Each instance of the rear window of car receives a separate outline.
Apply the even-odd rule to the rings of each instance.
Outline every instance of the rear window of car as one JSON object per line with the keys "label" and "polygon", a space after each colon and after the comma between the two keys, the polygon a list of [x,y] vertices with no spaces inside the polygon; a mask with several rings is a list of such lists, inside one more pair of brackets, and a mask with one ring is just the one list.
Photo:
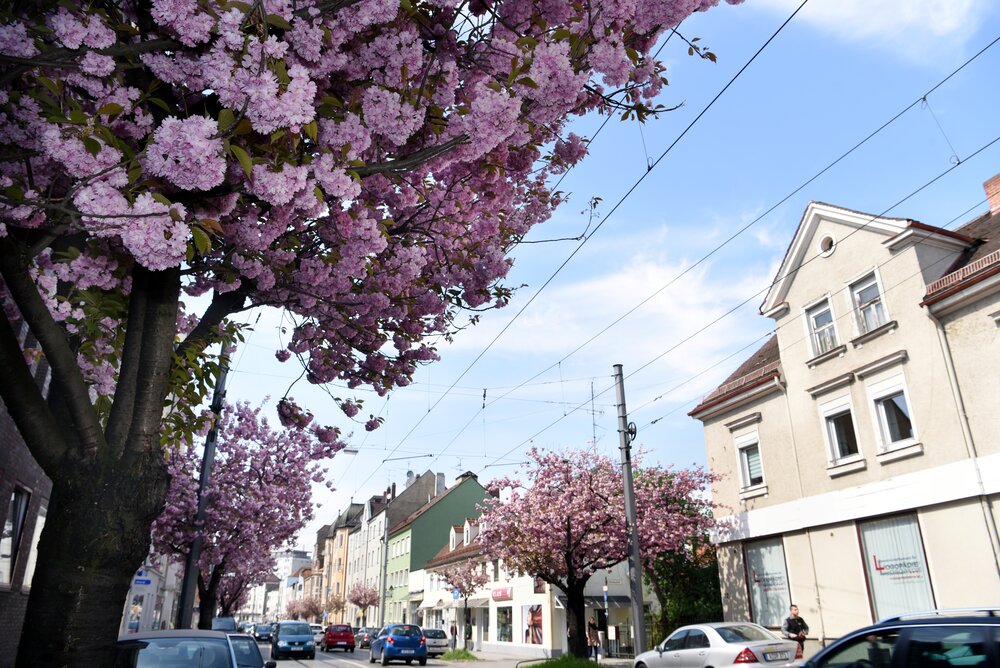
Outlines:
{"label": "rear window of car", "polygon": [[413,637],[423,635],[420,627],[412,625],[400,625],[390,629],[390,633],[393,635]]}
{"label": "rear window of car", "polygon": [[732,625],[734,626],[719,627],[715,629],[725,642],[730,643],[738,643],[748,641],[766,641],[775,640],[777,637],[765,629],[756,626],[746,625]]}
{"label": "rear window of car", "polygon": [[278,636],[307,635],[311,635],[312,632],[308,624],[304,623],[291,623],[287,624],[280,624]]}
{"label": "rear window of car", "polygon": [[336,633],[351,633],[352,631],[351,627],[346,625],[331,625],[329,630]]}
{"label": "rear window of car", "polygon": [[440,639],[446,639],[447,637],[444,631],[439,629],[425,629],[424,634],[427,638]]}
{"label": "rear window of car", "polygon": [[263,665],[263,660],[256,643],[253,638],[246,636],[230,636],[230,640],[236,657],[238,667],[261,668]]}
{"label": "rear window of car", "polygon": [[133,666],[137,668],[146,668],[163,665],[190,665],[194,666],[231,665],[229,646],[224,638],[172,638],[155,638],[132,641],[119,645],[115,666]]}

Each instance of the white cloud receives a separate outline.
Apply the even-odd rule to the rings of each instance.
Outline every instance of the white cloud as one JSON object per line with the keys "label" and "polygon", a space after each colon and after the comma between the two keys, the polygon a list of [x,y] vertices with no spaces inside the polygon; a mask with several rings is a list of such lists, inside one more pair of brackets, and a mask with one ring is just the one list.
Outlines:
{"label": "white cloud", "polygon": [[[867,45],[900,54],[909,58],[927,58],[928,44],[933,43],[943,48],[960,47],[975,31],[994,5],[988,0],[855,0],[811,0],[795,20],[804,21],[825,32],[831,33],[844,41],[863,42]],[[800,0],[755,0],[747,6],[767,8],[788,15],[800,4]]]}

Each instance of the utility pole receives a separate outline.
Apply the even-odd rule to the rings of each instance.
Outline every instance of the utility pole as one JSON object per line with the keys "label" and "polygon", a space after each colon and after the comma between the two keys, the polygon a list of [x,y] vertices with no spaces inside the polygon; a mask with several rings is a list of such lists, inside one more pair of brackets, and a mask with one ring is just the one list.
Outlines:
{"label": "utility pole", "polygon": [[[205,447],[200,474],[196,520],[196,527],[203,527],[206,511],[206,503],[205,492],[210,482],[211,472],[215,457],[219,422],[223,409],[226,392],[225,387],[228,374],[228,361],[224,361],[221,367],[219,380],[215,387],[211,409],[213,416],[213,423],[206,437]],[[186,559],[183,584],[181,590],[176,624],[178,629],[191,629],[193,609],[198,573],[198,567],[203,539],[198,528]]]}
{"label": "utility pole", "polygon": [[628,563],[632,617],[634,630],[634,655],[637,656],[646,649],[646,639],[643,603],[642,576],[631,460],[630,444],[636,433],[636,426],[628,421],[625,400],[622,365],[616,364],[614,369],[617,403],[621,458],[621,463],[623,474],[626,523],[628,542]]}

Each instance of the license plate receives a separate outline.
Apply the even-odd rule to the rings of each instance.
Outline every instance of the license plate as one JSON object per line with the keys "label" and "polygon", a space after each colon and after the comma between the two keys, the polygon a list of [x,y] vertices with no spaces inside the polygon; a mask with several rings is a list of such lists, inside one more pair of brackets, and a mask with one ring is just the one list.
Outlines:
{"label": "license plate", "polygon": [[764,655],[765,660],[769,661],[784,660],[788,660],[790,657],[788,652],[765,652]]}
{"label": "license plate", "polygon": [[405,649],[401,650],[402,655],[403,654],[414,654],[415,652],[415,650],[409,649]]}
{"label": "license plate", "polygon": [[302,651],[303,648],[301,647],[292,647],[291,650],[294,651]]}
{"label": "license plate", "polygon": [[346,641],[337,641],[337,645],[346,645]]}

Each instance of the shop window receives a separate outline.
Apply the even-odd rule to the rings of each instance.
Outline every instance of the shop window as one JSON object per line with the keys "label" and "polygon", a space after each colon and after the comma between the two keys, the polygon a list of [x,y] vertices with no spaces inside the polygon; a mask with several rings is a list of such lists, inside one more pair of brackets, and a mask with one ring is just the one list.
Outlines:
{"label": "shop window", "polygon": [[753,621],[762,626],[774,628],[780,627],[787,613],[790,600],[783,545],[781,537],[745,543],[744,547],[746,559],[747,576]]}
{"label": "shop window", "polygon": [[512,642],[512,606],[497,607],[497,642]]}
{"label": "shop window", "polygon": [[30,493],[24,489],[15,487],[12,491],[9,502],[2,532],[0,536],[0,584],[9,584],[12,579],[25,521],[30,497]]}
{"label": "shop window", "polygon": [[487,606],[482,609],[482,642],[489,642],[490,616],[490,608]]}
{"label": "shop window", "polygon": [[859,525],[866,573],[876,619],[899,615],[916,610],[926,610],[936,608],[916,515],[905,515],[864,522]]}

